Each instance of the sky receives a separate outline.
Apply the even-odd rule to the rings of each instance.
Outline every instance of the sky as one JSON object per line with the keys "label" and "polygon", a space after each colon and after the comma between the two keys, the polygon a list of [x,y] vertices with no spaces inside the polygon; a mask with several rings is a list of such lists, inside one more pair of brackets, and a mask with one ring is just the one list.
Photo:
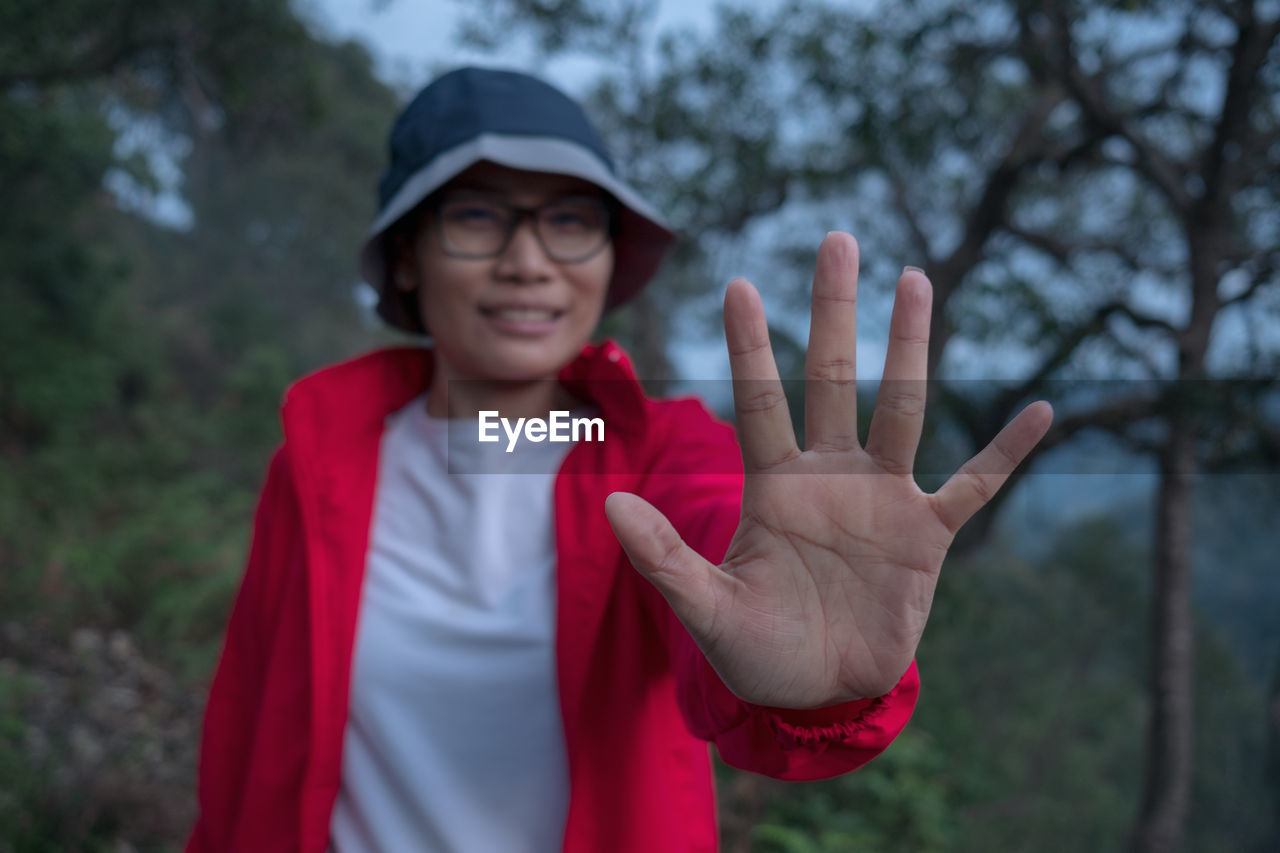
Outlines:
{"label": "sky", "polygon": [[[477,61],[493,64],[493,58],[485,54],[466,50],[457,43],[456,31],[464,4],[458,0],[297,0],[295,8],[324,31],[334,35],[360,40],[370,47],[377,61],[378,74],[387,82],[417,88],[433,77],[433,70]],[[658,0],[657,28],[709,28],[713,20],[715,7],[720,0]],[[572,94],[583,94],[591,78],[591,65],[569,61],[537,66],[537,71]],[[525,51],[519,51],[507,59],[513,66],[535,71],[536,59]],[[773,4],[773,0],[758,0],[758,4]]]}

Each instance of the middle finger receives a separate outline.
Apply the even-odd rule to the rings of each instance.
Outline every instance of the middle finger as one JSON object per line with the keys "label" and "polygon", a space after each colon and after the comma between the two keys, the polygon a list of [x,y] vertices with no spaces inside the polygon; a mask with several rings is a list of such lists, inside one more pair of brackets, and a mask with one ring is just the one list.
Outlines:
{"label": "middle finger", "polygon": [[858,446],[856,381],[856,316],[858,253],[857,243],[851,235],[832,231],[824,239],[818,251],[813,282],[810,332],[805,368],[805,442],[807,450],[821,449],[848,450]]}

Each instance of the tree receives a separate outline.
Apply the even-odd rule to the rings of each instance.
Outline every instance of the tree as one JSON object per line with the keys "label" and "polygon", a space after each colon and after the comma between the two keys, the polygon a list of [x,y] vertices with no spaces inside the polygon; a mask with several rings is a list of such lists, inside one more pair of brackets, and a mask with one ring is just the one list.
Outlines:
{"label": "tree", "polygon": [[[355,44],[331,45],[314,39],[284,0],[163,2],[16,2],[0,7],[0,294],[0,621],[0,677],[0,847],[41,850],[179,844],[189,825],[201,687],[217,650],[243,561],[254,498],[278,432],[277,410],[284,385],[300,373],[375,341],[353,298],[356,248],[374,209],[372,188],[382,159],[383,130],[394,110],[395,94],[373,77],[369,54]],[[154,201],[166,182],[165,169],[182,171],[181,191],[192,221],[158,221]],[[122,725],[103,696],[146,694]],[[68,636],[97,639],[92,657],[66,651]],[[132,653],[131,635],[148,654]]]}
{"label": "tree", "polygon": [[[284,2],[90,4],[62,1],[8,4],[0,14],[1,185],[9,202],[0,214],[0,258],[6,307],[0,322],[0,420],[5,432],[0,511],[8,521],[0,545],[7,563],[23,567],[0,580],[12,608],[49,600],[93,618],[132,624],[157,616],[148,581],[206,589],[211,574],[219,580],[206,605],[219,627],[227,577],[208,566],[239,563],[245,512],[277,434],[274,412],[287,379],[371,341],[353,298],[354,250],[374,208],[371,187],[381,161],[381,126],[394,109],[394,94],[372,77],[370,58],[360,47],[318,44]],[[145,200],[160,191],[158,165],[168,159],[184,171],[183,194],[195,224],[168,226],[148,218]],[[123,202],[106,191],[106,185],[127,187]],[[133,137],[151,139],[130,152]]]}

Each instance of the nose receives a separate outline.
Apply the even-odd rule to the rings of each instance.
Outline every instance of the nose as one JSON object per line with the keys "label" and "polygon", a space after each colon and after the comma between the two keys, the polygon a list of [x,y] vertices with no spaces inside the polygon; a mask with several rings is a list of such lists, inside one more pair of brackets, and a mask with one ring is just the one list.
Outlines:
{"label": "nose", "polygon": [[552,273],[553,261],[546,253],[536,235],[532,218],[525,216],[519,221],[506,247],[498,257],[497,270],[499,276],[504,279],[518,281],[539,281],[549,278]]}

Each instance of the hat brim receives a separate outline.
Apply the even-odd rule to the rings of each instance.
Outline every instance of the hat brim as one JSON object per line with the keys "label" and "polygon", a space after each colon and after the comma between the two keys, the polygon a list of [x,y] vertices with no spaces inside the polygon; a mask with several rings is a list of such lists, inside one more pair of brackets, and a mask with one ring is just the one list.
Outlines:
{"label": "hat brim", "polygon": [[379,293],[378,312],[390,325],[417,334],[425,333],[414,297],[394,288],[387,279],[385,238],[388,228],[427,197],[476,162],[489,161],[515,169],[567,175],[590,181],[608,192],[622,204],[621,222],[614,240],[614,269],[605,306],[607,311],[633,298],[654,274],[677,237],[654,208],[627,184],[619,180],[593,152],[564,138],[483,134],[442,153],[407,179],[374,220],[360,254],[361,276]]}

